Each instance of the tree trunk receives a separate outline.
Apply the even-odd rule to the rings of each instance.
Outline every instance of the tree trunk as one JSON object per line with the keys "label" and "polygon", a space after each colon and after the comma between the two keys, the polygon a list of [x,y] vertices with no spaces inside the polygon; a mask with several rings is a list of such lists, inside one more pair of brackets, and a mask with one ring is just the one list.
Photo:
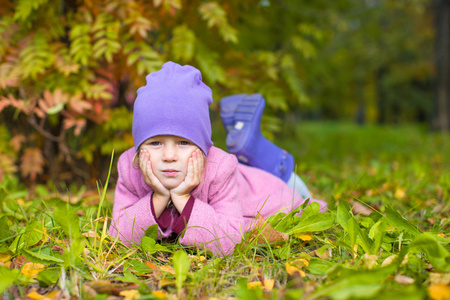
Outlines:
{"label": "tree trunk", "polygon": [[450,0],[435,0],[435,17],[436,39],[435,59],[437,74],[435,90],[435,96],[432,120],[432,128],[435,130],[446,131],[450,131]]}

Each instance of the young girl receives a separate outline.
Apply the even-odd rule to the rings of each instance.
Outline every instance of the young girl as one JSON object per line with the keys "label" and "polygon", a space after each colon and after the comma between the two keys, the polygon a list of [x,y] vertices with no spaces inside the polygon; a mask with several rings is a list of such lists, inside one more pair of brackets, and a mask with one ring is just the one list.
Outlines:
{"label": "young girl", "polygon": [[[279,212],[290,212],[305,201],[293,186],[297,185],[305,198],[311,196],[300,178],[293,173],[293,157],[267,140],[261,135],[259,124],[264,106],[264,99],[258,95],[240,95],[224,98],[221,104],[222,120],[228,132],[227,146],[233,155],[212,146],[209,106],[212,102],[212,91],[202,81],[200,72],[192,66],[181,66],[169,61],[158,71],[146,76],[147,85],[138,89],[134,106],[133,125],[132,131],[135,147],[128,150],[120,156],[118,164],[119,179],[116,186],[113,219],[109,233],[114,237],[118,236],[124,244],[140,243],[147,227],[158,224],[160,239],[175,234],[181,234],[179,240],[181,244],[206,248],[217,254],[225,255],[231,253],[251,224],[258,211],[264,218]],[[326,205],[324,201],[313,200],[320,203],[323,209]]]}

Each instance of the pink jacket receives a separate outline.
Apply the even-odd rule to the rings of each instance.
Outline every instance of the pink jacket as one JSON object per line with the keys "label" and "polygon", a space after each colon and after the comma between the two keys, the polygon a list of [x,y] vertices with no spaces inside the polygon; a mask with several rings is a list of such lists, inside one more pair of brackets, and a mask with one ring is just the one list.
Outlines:
{"label": "pink jacket", "polygon": [[152,190],[144,181],[139,170],[132,167],[132,160],[135,153],[133,148],[126,151],[120,156],[118,164],[119,177],[115,192],[115,201],[113,209],[113,222],[110,228],[110,234],[115,238],[119,232],[121,241],[128,245],[132,242],[140,243],[146,229],[151,225],[158,224],[160,231],[159,237],[167,237],[173,233],[185,232],[180,239],[180,244],[206,247],[214,253],[225,255],[233,251],[235,245],[240,242],[241,238],[251,225],[254,216],[259,212],[264,218],[278,212],[289,212],[303,203],[304,199],[294,190],[286,185],[284,181],[265,171],[238,163],[236,157],[213,146],[208,153],[201,183],[191,193],[191,198],[180,216],[173,206],[166,209],[160,217],[156,219],[151,202]]}

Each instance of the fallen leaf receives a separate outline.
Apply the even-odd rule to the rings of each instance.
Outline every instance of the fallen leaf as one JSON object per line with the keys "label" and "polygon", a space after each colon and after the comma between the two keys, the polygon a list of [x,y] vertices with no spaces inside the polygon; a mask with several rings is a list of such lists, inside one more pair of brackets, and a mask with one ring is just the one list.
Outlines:
{"label": "fallen leaf", "polygon": [[28,297],[34,300],[36,300],[45,299],[46,297],[42,295],[37,293],[37,292],[34,291],[29,293],[28,292],[27,297]]}
{"label": "fallen leaf", "polygon": [[45,266],[43,264],[33,263],[29,262],[24,265],[21,271],[24,275],[32,278],[36,278],[37,274],[42,271],[45,270]]}
{"label": "fallen leaf", "polygon": [[125,297],[125,299],[136,299],[140,298],[141,295],[140,294],[137,290],[124,290],[119,293],[119,295]]}
{"label": "fallen leaf", "polygon": [[313,240],[313,237],[310,235],[298,234],[294,234],[294,236],[304,241],[308,241]]}
{"label": "fallen leaf", "polygon": [[398,274],[395,277],[395,281],[402,284],[412,284],[416,281],[413,278],[406,276]]}
{"label": "fallen leaf", "polygon": [[247,283],[247,287],[248,289],[252,289],[259,286],[259,287],[263,285],[262,284],[261,281],[252,281],[254,282],[249,282]]}
{"label": "fallen leaf", "polygon": [[352,204],[352,212],[355,214],[359,214],[367,216],[371,214],[373,212],[372,209],[361,203],[357,201],[354,201]]}
{"label": "fallen leaf", "polygon": [[322,254],[317,250],[315,250],[314,249],[313,254],[322,259],[328,259],[330,257],[328,249],[325,249]]}
{"label": "fallen leaf", "polygon": [[165,272],[169,273],[173,275],[175,275],[175,271],[173,267],[171,266],[161,266],[160,269]]}
{"label": "fallen leaf", "polygon": [[437,285],[449,285],[450,283],[450,273],[440,274],[442,273],[430,273],[429,275],[431,283]]}
{"label": "fallen leaf", "polygon": [[176,281],[174,279],[164,278],[159,281],[159,288],[162,288],[169,285],[175,285],[176,283]]}
{"label": "fallen leaf", "polygon": [[145,261],[147,262],[144,262],[149,268],[153,270],[157,269],[157,266],[151,262],[149,261]]}
{"label": "fallen leaf", "polygon": [[275,280],[273,279],[265,279],[264,282],[264,289],[268,291],[272,291],[275,283]]}
{"label": "fallen leaf", "polygon": [[118,296],[120,292],[120,290],[110,282],[105,280],[96,280],[98,281],[93,281],[88,283],[87,285],[91,288],[95,290],[95,292],[99,293],[100,294],[106,294]]}
{"label": "fallen leaf", "polygon": [[[384,262],[380,265],[383,267],[385,267],[389,265],[393,262],[397,255],[392,255],[388,257],[383,261]],[[405,256],[401,264],[401,266],[404,266],[408,261],[408,255],[405,255]]]}
{"label": "fallen leaf", "polygon": [[285,263],[285,267],[288,274],[292,276],[295,276],[296,273],[302,277],[304,277],[306,276],[305,272],[298,268],[288,263]]}
{"label": "fallen leaf", "polygon": [[288,234],[275,230],[271,225],[267,223],[265,219],[259,214],[258,214],[256,218],[256,224],[252,228],[251,240],[257,237],[256,244],[260,244],[275,243],[286,241],[288,238]]}
{"label": "fallen leaf", "polygon": [[446,300],[450,299],[450,286],[446,285],[438,284],[433,284],[428,287],[428,293],[431,299],[436,300]]}
{"label": "fallen leaf", "polygon": [[30,293],[27,294],[27,297],[32,299],[35,300],[49,300],[60,299],[60,293],[62,293],[58,290],[51,291],[50,293],[43,295],[37,293],[35,288],[32,288]]}
{"label": "fallen leaf", "polygon": [[152,291],[152,295],[158,298],[163,299],[167,298],[167,293],[161,290],[157,290],[159,291]]}
{"label": "fallen leaf", "polygon": [[378,259],[378,256],[376,255],[370,255],[366,253],[364,255],[364,260],[365,264],[370,271],[376,264]]}
{"label": "fallen leaf", "polygon": [[4,266],[8,268],[9,268],[11,264],[11,261],[12,255],[11,255],[7,253],[0,253],[0,266]]}
{"label": "fallen leaf", "polygon": [[402,188],[398,188],[395,192],[394,196],[396,197],[394,198],[400,199],[404,198],[406,194],[405,191],[404,187],[402,190]]}

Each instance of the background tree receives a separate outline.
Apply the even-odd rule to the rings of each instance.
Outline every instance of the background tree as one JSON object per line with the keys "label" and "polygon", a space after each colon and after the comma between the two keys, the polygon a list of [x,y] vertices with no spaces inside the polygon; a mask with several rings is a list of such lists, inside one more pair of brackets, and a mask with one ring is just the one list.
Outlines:
{"label": "background tree", "polygon": [[435,88],[435,100],[432,121],[432,127],[435,129],[445,131],[450,131],[450,1],[442,0],[437,0],[434,2],[435,6],[436,45],[435,58],[437,73],[437,78]]}
{"label": "background tree", "polygon": [[0,143],[0,177],[20,171],[21,177],[32,181],[53,179],[94,183],[107,169],[111,152],[118,154],[133,145],[131,134],[132,106],[137,88],[145,84],[145,75],[159,69],[165,61],[172,60],[182,64],[190,64],[201,69],[205,82],[212,88],[215,100],[211,108],[215,122],[220,97],[235,93],[261,93],[267,99],[267,113],[264,117],[263,128],[268,135],[278,130],[280,117],[291,111],[294,121],[301,115],[319,118],[352,119],[359,115],[360,121],[399,122],[425,119],[431,106],[430,83],[433,75],[432,48],[433,29],[428,0],[414,0],[396,2],[381,0],[362,1],[356,0],[319,1],[293,0],[270,1],[266,0],[237,1],[125,0],[98,1],[0,0],[0,137],[4,143]]}

